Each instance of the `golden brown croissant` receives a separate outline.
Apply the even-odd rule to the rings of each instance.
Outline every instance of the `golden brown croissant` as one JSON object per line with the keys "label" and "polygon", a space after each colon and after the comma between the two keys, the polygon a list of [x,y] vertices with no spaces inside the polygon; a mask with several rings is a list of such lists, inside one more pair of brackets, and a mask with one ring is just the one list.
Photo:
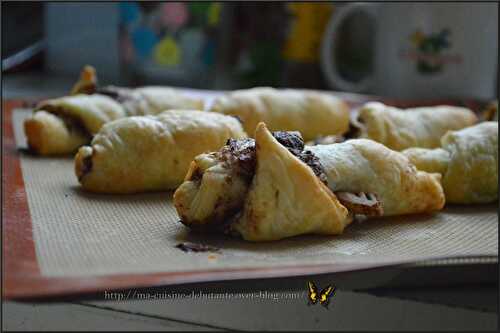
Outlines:
{"label": "golden brown croissant", "polygon": [[333,235],[342,233],[344,229],[352,220],[352,216],[331,191],[315,174],[311,168],[278,142],[265,127],[262,122],[257,128],[255,133],[256,149],[256,167],[254,176],[247,195],[241,216],[231,225],[231,229],[241,235],[245,240],[256,241],[264,241],[275,240],[303,234],[324,234]]}
{"label": "golden brown croissant", "polygon": [[190,163],[196,155],[204,152],[216,150],[223,146],[229,138],[243,138],[247,137],[238,120],[232,117],[202,111],[176,110],[170,110],[155,116],[138,116],[124,118],[105,124],[93,139],[90,146],[85,146],[80,148],[75,158],[75,172],[84,189],[95,192],[110,193],[131,193],[174,189],[182,182],[187,171]]}
{"label": "golden brown croissant", "polygon": [[96,134],[103,124],[116,119],[137,115],[157,114],[167,109],[203,109],[203,101],[188,97],[171,88],[163,87],[144,87],[133,89],[110,86],[98,88],[94,69],[88,65],[82,71],[80,79],[72,90],[72,95],[43,101],[37,105],[33,116],[25,121],[24,128],[29,147],[38,154],[45,155],[53,155],[74,153],[82,144],[90,142],[92,136]]}
{"label": "golden brown croissant", "polygon": [[397,108],[385,105],[379,102],[368,102],[359,111],[357,119],[361,126],[358,136],[360,138],[368,138],[383,144],[392,149],[399,151],[411,147],[434,148],[439,147],[441,137],[449,130],[458,130],[473,125],[478,121],[477,117],[471,110],[462,107],[450,106],[421,107],[402,110]]}
{"label": "golden brown croissant", "polygon": [[259,87],[245,90],[238,90],[215,99],[210,111],[236,116],[240,118],[247,133],[254,134],[258,122],[264,122],[272,131],[290,131],[295,130],[300,131],[305,140],[313,140],[319,136],[341,134],[347,131],[349,127],[349,106],[339,98],[323,93],[290,89],[277,89],[266,87]]}
{"label": "golden brown croissant", "polygon": [[327,176],[329,187],[335,192],[374,193],[381,202],[385,216],[432,212],[442,209],[445,202],[442,188],[440,182],[441,176],[437,173],[429,173],[420,171],[402,154],[374,141],[366,139],[355,139],[337,144],[312,146],[308,148],[321,162]]}
{"label": "golden brown croissant", "polygon": [[429,172],[437,172],[442,174],[442,182],[447,202],[468,204],[473,203],[485,203],[492,202],[498,199],[498,122],[489,121],[457,131],[451,131],[441,138],[441,147],[434,149],[413,148],[402,151],[419,169]]}
{"label": "golden brown croissant", "polygon": [[272,240],[305,233],[340,233],[351,220],[353,214],[361,214],[369,216],[393,215],[432,212],[442,209],[444,202],[444,194],[439,181],[440,175],[418,171],[405,156],[373,141],[364,139],[350,140],[346,143],[305,147],[299,134],[291,132],[276,132],[271,135],[264,125],[260,124],[255,135],[255,143],[252,139],[240,140],[231,140],[220,151],[197,156],[192,163],[183,184],[174,192],[174,202],[182,223],[196,230],[235,233],[249,240]]}

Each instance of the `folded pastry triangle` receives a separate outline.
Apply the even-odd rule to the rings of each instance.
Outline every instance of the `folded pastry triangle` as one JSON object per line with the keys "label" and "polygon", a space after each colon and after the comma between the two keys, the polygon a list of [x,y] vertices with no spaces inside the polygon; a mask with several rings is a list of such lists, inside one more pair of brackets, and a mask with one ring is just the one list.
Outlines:
{"label": "folded pastry triangle", "polygon": [[265,241],[276,240],[301,234],[340,234],[352,220],[352,216],[331,191],[314,173],[311,168],[291,153],[274,138],[263,123],[259,123],[255,132],[257,165],[256,170],[245,204],[241,217],[232,225],[232,229],[240,234],[244,239],[252,241]]}

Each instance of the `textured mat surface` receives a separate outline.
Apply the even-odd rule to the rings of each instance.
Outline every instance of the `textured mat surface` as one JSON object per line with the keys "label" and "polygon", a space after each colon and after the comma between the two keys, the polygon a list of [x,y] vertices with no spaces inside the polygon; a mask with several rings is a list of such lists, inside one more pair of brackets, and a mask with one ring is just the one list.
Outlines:
{"label": "textured mat surface", "polygon": [[[137,195],[96,195],[81,191],[74,173],[72,158],[55,158],[35,157],[21,151],[21,164],[33,227],[36,254],[41,274],[48,277],[106,275],[129,273],[173,272],[237,268],[276,267],[294,265],[326,264],[383,265],[445,257],[498,256],[498,222],[497,207],[493,205],[460,207],[452,205],[436,215],[421,215],[373,220],[362,223],[355,223],[348,227],[343,235],[334,237],[314,236],[297,237],[277,242],[255,244],[220,236],[201,236],[190,233],[179,221],[171,200],[172,192]],[[221,248],[220,253],[184,253],[174,246],[184,240],[206,243]],[[19,149],[26,146],[21,121],[30,113],[26,110],[15,110],[13,119],[16,139]]]}

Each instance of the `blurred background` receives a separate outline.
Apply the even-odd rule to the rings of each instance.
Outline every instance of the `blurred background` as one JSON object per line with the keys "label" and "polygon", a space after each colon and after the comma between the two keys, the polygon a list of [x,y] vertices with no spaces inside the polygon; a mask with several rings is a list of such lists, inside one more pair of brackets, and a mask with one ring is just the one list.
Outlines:
{"label": "blurred background", "polygon": [[34,93],[45,92],[49,94],[69,89],[84,64],[95,66],[101,83],[132,86],[152,84],[223,90],[261,86],[288,87],[346,91],[406,98],[465,97],[496,99],[498,87],[498,3],[468,4],[421,4],[299,3],[157,2],[33,3],[4,2],[2,6],[2,67],[7,95],[16,95],[31,87]]}

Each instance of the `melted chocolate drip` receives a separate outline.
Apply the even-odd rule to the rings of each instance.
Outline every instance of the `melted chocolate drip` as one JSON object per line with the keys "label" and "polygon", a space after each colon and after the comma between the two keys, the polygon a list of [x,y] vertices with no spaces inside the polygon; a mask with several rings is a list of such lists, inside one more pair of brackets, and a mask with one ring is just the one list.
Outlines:
{"label": "melted chocolate drip", "polygon": [[175,247],[185,252],[216,252],[220,250],[220,249],[215,247],[198,243],[184,242],[176,245]]}

